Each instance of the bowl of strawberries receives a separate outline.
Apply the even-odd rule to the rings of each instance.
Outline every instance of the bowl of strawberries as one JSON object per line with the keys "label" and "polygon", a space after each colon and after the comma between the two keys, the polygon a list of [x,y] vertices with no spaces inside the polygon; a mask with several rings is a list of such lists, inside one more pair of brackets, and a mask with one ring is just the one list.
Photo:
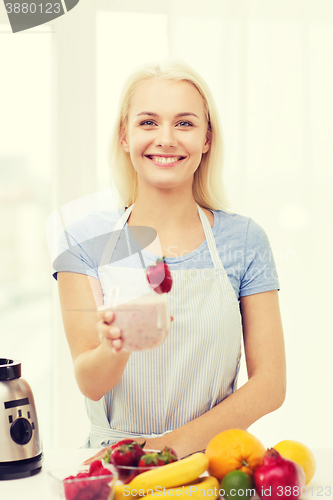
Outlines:
{"label": "bowl of strawberries", "polygon": [[110,468],[105,468],[101,460],[95,460],[87,470],[82,470],[78,473],[72,469],[66,468],[48,471],[48,480],[54,500],[112,500],[114,496],[116,486],[118,479],[118,474],[116,470],[110,470]]}
{"label": "bowl of strawberries", "polygon": [[119,481],[123,484],[128,484],[135,476],[152,469],[156,467],[160,467],[179,460],[179,459],[175,451],[170,448],[165,446],[162,450],[151,450],[143,449],[145,443],[139,444],[134,440],[128,439],[124,439],[111,446],[105,453],[103,460],[103,466],[113,472],[118,474]]}

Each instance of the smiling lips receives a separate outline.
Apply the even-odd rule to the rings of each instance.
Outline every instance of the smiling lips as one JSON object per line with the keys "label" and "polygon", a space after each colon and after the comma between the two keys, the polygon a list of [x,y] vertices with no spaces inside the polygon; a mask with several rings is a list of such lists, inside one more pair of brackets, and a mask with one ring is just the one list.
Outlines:
{"label": "smiling lips", "polygon": [[151,160],[156,164],[163,165],[174,165],[178,163],[182,160],[186,158],[187,157],[181,156],[168,156],[150,155],[146,155],[147,158]]}

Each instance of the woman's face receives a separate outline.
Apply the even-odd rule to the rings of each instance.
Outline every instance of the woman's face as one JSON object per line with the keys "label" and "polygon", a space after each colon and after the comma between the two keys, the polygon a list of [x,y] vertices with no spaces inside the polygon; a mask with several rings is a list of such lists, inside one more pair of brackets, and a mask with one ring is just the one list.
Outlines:
{"label": "woman's face", "polygon": [[187,187],[192,186],[194,173],[198,167],[203,153],[208,151],[210,143],[207,139],[207,123],[202,97],[194,86],[186,81],[169,81],[153,79],[141,83],[135,91],[132,97],[127,126],[121,141],[124,150],[129,153],[134,167],[138,174],[139,186],[141,182],[160,188]]}

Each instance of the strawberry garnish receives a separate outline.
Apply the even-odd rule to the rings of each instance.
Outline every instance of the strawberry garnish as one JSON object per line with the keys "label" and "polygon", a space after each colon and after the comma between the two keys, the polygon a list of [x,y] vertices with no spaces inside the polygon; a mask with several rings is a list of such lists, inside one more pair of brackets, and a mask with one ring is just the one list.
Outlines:
{"label": "strawberry garnish", "polygon": [[156,292],[160,294],[170,292],[172,285],[172,278],[170,270],[168,266],[165,262],[163,257],[159,259],[147,269],[147,279],[150,285],[154,290]]}

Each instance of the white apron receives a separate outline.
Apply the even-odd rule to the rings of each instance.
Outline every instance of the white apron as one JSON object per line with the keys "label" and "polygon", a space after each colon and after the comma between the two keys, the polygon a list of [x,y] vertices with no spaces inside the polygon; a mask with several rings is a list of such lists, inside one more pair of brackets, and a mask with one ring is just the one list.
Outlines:
{"label": "white apron", "polygon": [[[145,438],[161,436],[204,414],[235,391],[239,369],[241,350],[242,324],[238,300],[219,256],[210,224],[203,210],[197,206],[214,267],[213,269],[172,270],[173,285],[168,297],[170,312],[174,319],[171,325],[169,334],[163,344],[156,349],[131,353],[123,374],[117,386],[97,402],[86,399],[86,406],[91,425],[90,434],[85,446],[96,448],[114,443],[121,439],[141,437]],[[119,267],[121,261],[98,268],[105,306],[110,303],[110,289],[113,284],[123,282],[147,288],[146,271],[139,263],[139,268]],[[117,243],[114,231],[124,227],[134,205],[124,212],[115,228],[108,244],[107,252],[110,259]]]}

